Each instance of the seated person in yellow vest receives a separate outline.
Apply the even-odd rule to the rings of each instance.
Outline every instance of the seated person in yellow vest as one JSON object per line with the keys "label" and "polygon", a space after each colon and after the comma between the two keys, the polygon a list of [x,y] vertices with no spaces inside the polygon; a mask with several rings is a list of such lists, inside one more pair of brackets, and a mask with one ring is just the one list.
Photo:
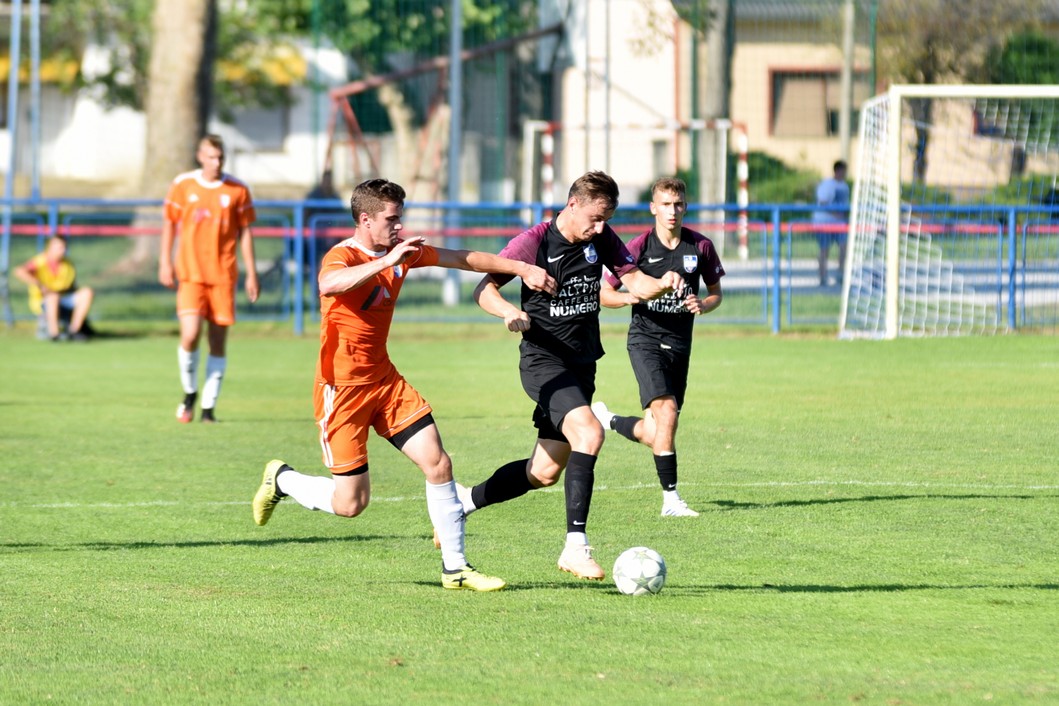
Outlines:
{"label": "seated person in yellow vest", "polygon": [[[57,235],[49,238],[44,250],[13,271],[16,276],[29,286],[29,308],[39,316],[43,313],[49,338],[54,341],[70,339],[77,340],[86,340],[89,332],[86,321],[93,299],[92,288],[76,286],[76,268],[67,256],[67,243],[64,236]],[[63,330],[62,310],[69,312],[69,324],[67,330]]]}

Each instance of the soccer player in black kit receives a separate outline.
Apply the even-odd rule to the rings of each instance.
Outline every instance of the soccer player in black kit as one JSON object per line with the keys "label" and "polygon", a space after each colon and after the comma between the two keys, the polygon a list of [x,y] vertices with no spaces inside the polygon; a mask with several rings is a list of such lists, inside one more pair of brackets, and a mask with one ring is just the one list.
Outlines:
{"label": "soccer player in black kit", "polygon": [[[643,301],[634,294],[617,290],[623,283],[609,273],[602,284],[601,303],[610,308],[632,305],[632,313],[626,346],[638,384],[643,417],[614,415],[601,400],[594,403],[591,408],[603,426],[652,449],[655,468],[663,490],[662,517],[698,516],[677,493],[677,460],[675,440],[679,413],[685,398],[695,317],[715,310],[722,302],[721,278],[725,273],[711,239],[682,226],[686,206],[686,185],[679,178],[661,178],[652,185],[650,209],[655,218],[655,226],[631,241],[628,248],[643,272],[657,278],[668,272],[681,275],[684,285],[682,291],[670,293],[651,301]],[[706,296],[700,299],[700,281],[706,284]]]}
{"label": "soccer player in black kit", "polygon": [[555,485],[566,469],[565,486],[567,540],[557,566],[579,578],[601,580],[605,573],[592,556],[586,532],[597,458],[606,434],[590,407],[595,387],[596,361],[603,356],[599,327],[600,285],[604,265],[616,275],[627,289],[645,302],[684,285],[680,274],[669,272],[657,279],[640,272],[622,241],[607,223],[618,205],[618,186],[608,174],[594,170],[577,179],[570,188],[566,205],[552,221],[539,224],[513,238],[499,255],[542,267],[559,283],[556,295],[544,294],[521,287],[521,310],[503,298],[498,289],[513,278],[497,274],[485,277],[475,290],[475,299],[485,311],[504,320],[508,330],[523,333],[520,348],[520,375],[523,388],[536,405],[532,418],[538,434],[531,457],[512,461],[498,468],[488,479],[472,488],[456,486],[466,514],[487,506],[513,499],[534,489]]}

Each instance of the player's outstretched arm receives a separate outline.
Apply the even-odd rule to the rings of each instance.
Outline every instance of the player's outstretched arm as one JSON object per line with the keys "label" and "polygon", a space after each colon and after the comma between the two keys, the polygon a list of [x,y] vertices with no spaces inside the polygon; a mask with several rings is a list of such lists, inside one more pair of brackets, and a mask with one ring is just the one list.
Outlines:
{"label": "player's outstretched arm", "polygon": [[484,273],[503,274],[520,277],[530,289],[555,294],[558,284],[544,269],[519,260],[515,260],[484,252],[463,250],[453,250],[438,248],[439,266]]}
{"label": "player's outstretched arm", "polygon": [[615,309],[634,304],[640,303],[640,299],[627,292],[622,292],[616,289],[605,279],[601,283],[600,298],[600,302],[602,306]]}
{"label": "player's outstretched arm", "polygon": [[402,262],[419,251],[425,240],[421,235],[400,241],[384,256],[359,265],[338,267],[322,269],[318,277],[318,288],[321,296],[336,296],[360,287],[381,272]]}
{"label": "player's outstretched arm", "polygon": [[487,274],[476,287],[473,295],[476,302],[484,311],[499,318],[503,319],[508,330],[514,332],[519,332],[528,330],[530,326],[530,319],[527,313],[519,309],[509,302],[500,294],[499,287],[493,277]]}
{"label": "player's outstretched arm", "polygon": [[622,283],[631,294],[641,300],[653,300],[670,291],[679,291],[683,289],[685,284],[683,278],[676,272],[665,272],[661,278],[655,278],[647,275],[638,269],[632,269],[620,278]]}

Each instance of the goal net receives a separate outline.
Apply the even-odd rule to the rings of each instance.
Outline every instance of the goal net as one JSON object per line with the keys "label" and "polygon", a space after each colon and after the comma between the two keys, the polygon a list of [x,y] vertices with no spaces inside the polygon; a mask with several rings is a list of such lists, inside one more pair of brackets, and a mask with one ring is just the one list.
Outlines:
{"label": "goal net", "polygon": [[856,161],[839,335],[845,338],[882,338],[984,334],[1021,327],[1054,327],[1059,316],[1059,188],[1059,86],[955,86],[897,86],[865,103],[861,111],[860,151]]}

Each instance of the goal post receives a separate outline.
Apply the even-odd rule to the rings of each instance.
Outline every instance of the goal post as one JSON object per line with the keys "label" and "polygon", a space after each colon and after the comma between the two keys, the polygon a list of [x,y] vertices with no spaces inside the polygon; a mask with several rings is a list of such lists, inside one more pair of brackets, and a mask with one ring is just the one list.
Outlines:
{"label": "goal post", "polygon": [[[1018,227],[1059,219],[1048,207],[1059,204],[1059,86],[1003,85],[897,85],[863,104],[854,179],[840,321],[840,337],[847,338],[989,334],[1016,324],[1004,313],[1011,310],[1015,276],[1011,215],[1015,212]],[[1052,290],[1059,286],[1059,273],[1052,271]]]}

